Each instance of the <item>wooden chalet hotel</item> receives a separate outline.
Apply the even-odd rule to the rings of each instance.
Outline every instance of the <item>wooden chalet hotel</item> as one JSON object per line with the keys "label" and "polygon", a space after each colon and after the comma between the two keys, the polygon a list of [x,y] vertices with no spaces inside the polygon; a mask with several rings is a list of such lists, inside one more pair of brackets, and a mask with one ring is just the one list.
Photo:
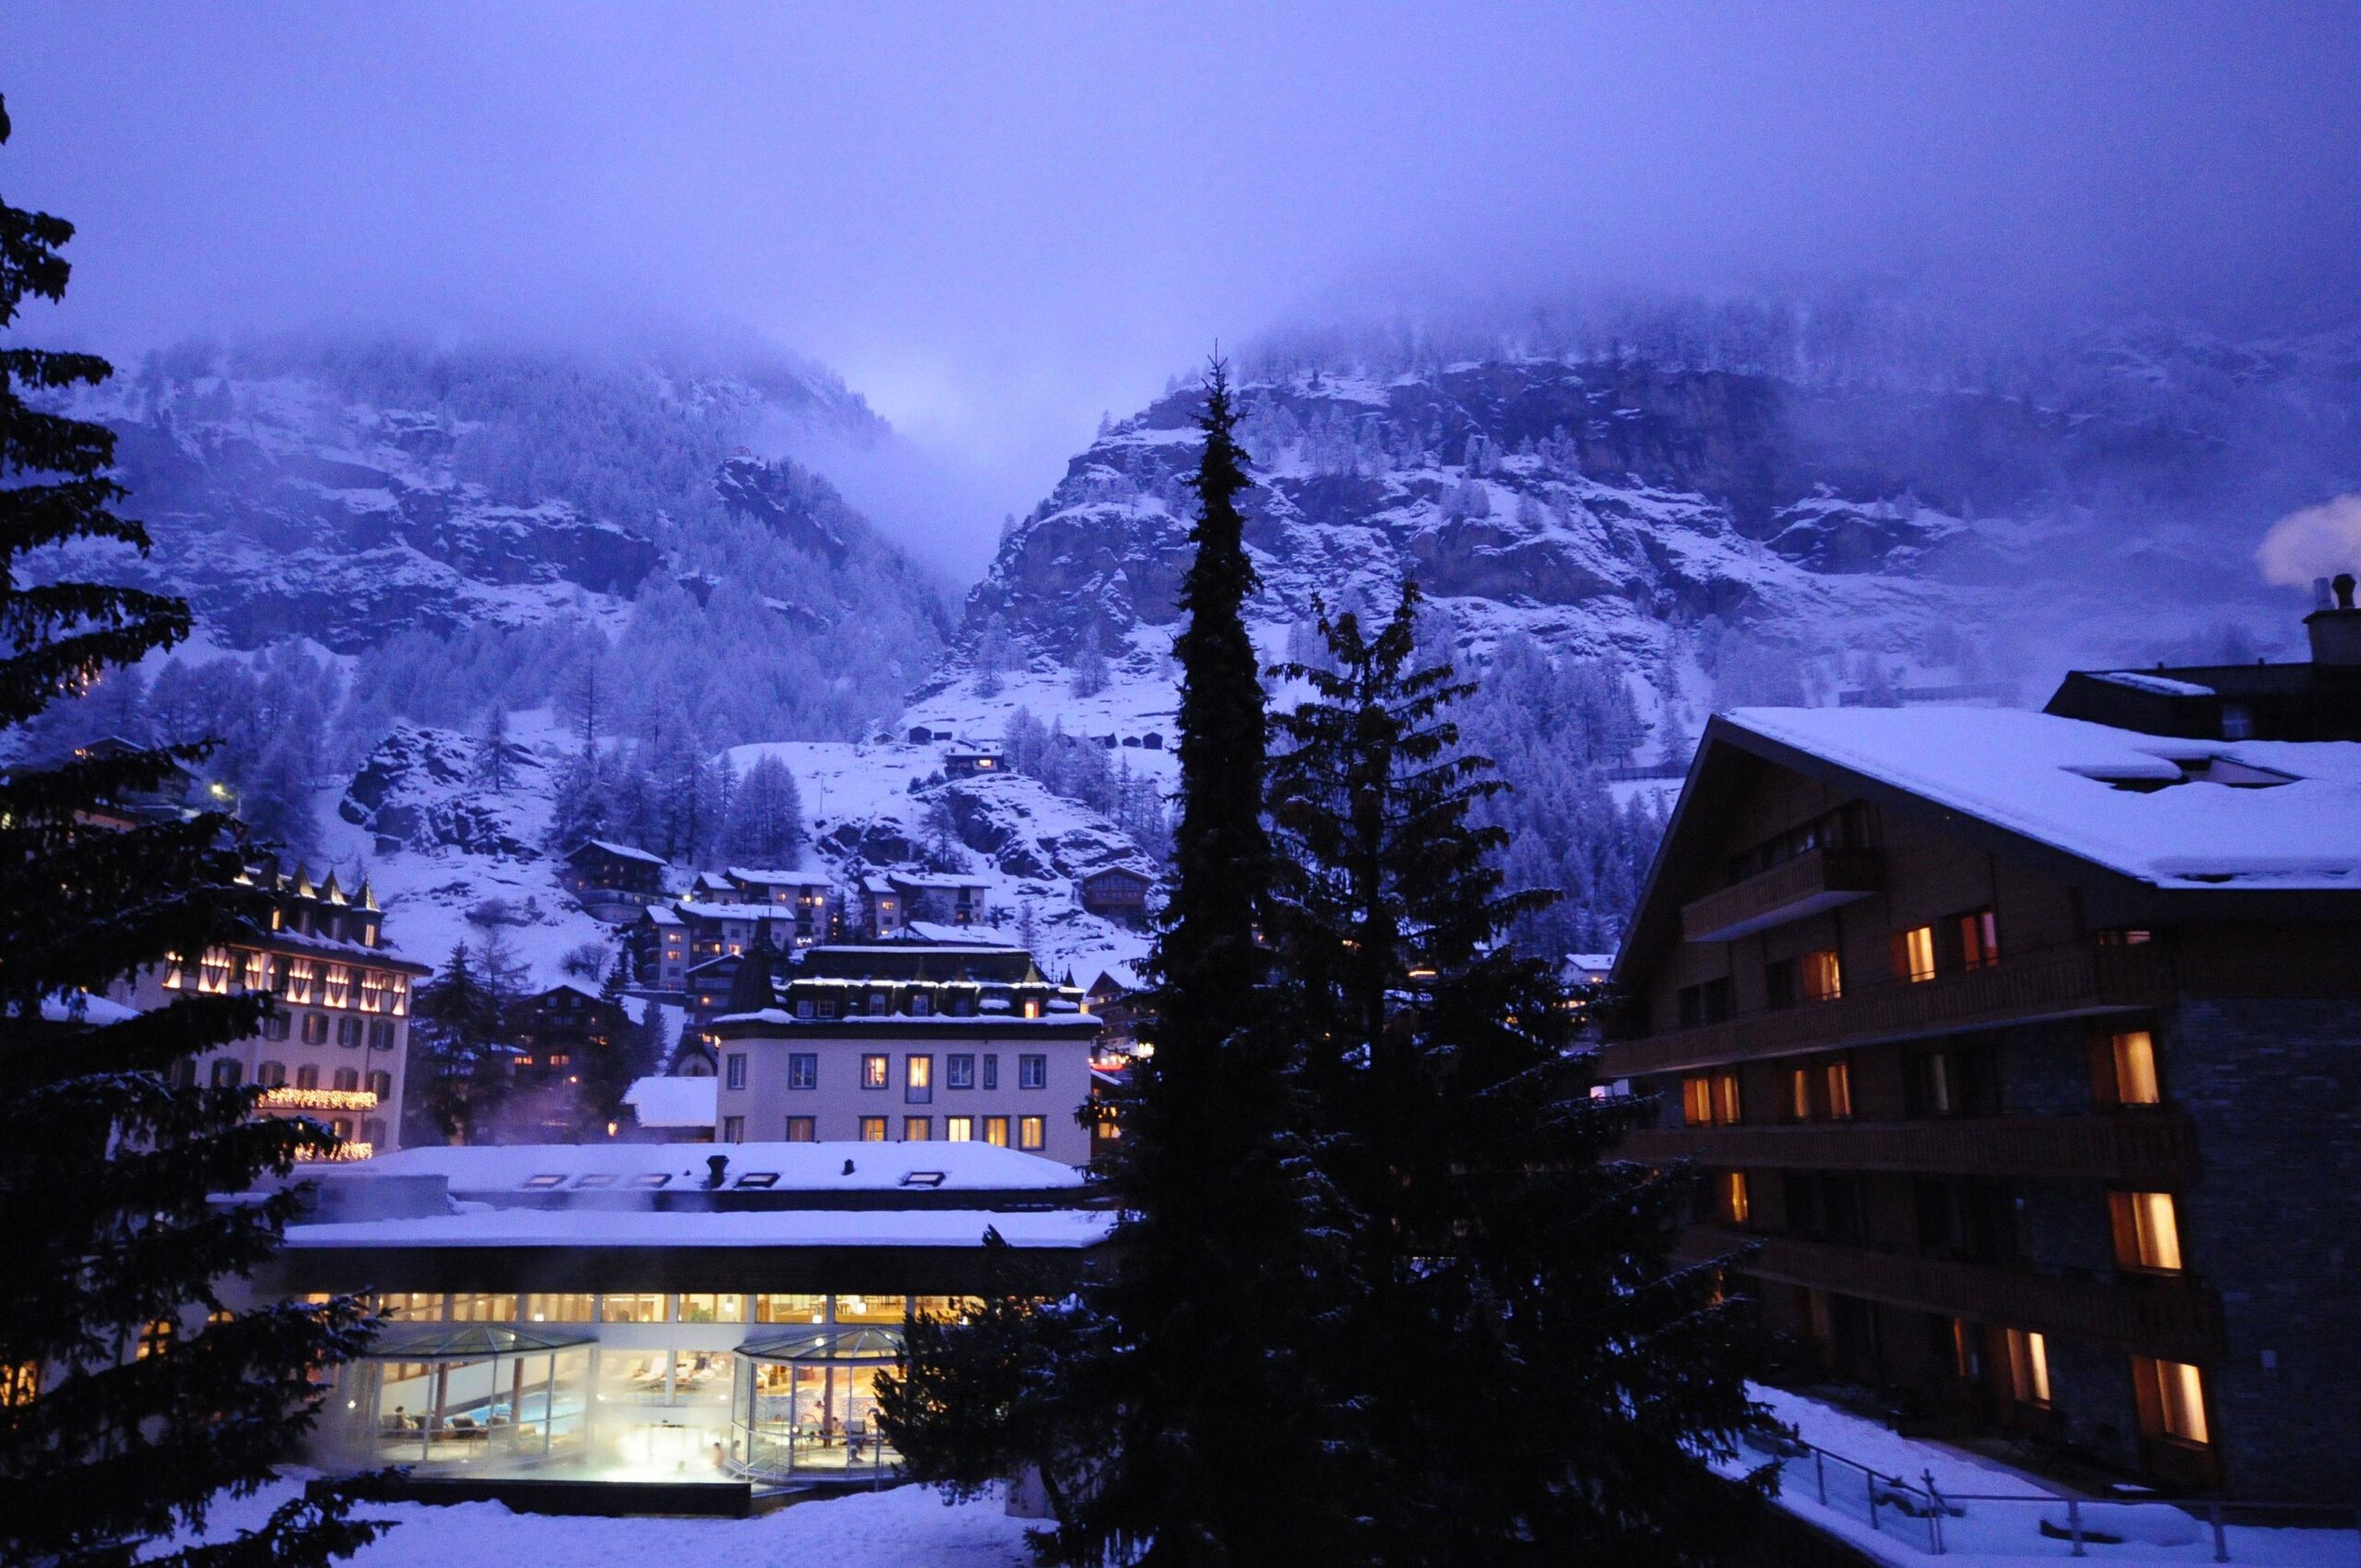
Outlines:
{"label": "wooden chalet hotel", "polygon": [[1613,978],[1622,1005],[1605,1071],[1657,1098],[1659,1121],[1626,1145],[1631,1157],[1702,1166],[1705,1203],[1683,1252],[1732,1259],[1767,1329],[1841,1377],[1879,1386],[1940,1428],[2024,1431],[2165,1486],[2347,1503],[2361,1493],[2361,624],[2349,576],[2310,619],[2310,663],[2076,674],[2045,713],[1978,708],[1739,709],[1709,725]]}

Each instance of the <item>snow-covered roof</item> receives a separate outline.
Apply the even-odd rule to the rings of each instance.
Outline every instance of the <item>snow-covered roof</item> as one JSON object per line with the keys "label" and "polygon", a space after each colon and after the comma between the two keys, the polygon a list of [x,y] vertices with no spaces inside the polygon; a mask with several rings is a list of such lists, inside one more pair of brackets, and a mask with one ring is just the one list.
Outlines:
{"label": "snow-covered roof", "polygon": [[94,1027],[120,1023],[138,1016],[136,1009],[94,993],[77,992],[72,994],[53,993],[42,997],[40,1006],[42,1021],[50,1023],[77,1023]]}
{"label": "snow-covered roof", "polygon": [[974,875],[922,874],[889,873],[885,880],[894,886],[905,889],[943,890],[974,889],[987,886],[987,879]]}
{"label": "snow-covered roof", "polygon": [[793,911],[785,906],[769,903],[740,902],[716,902],[687,900],[679,906],[682,916],[691,919],[751,921],[793,919]]}
{"label": "snow-covered roof", "polygon": [[604,1000],[600,990],[575,978],[566,978],[547,988],[539,994],[545,995],[563,991],[575,992],[594,1001]]}
{"label": "snow-covered roof", "polygon": [[976,925],[960,926],[933,921],[908,921],[904,927],[908,935],[929,944],[1013,949],[1021,945],[1005,932],[993,927]]}
{"label": "snow-covered roof", "polygon": [[663,858],[635,847],[607,840],[592,838],[585,840],[568,851],[569,858],[586,849],[597,849],[620,858],[647,863],[661,867],[667,864]]}
{"label": "snow-covered roof", "polygon": [[1973,707],[1750,708],[1725,715],[1729,724],[2136,879],[2164,887],[2361,888],[2361,742],[2215,742],[2151,735],[2042,713]]}
{"label": "snow-covered roof", "polygon": [[650,922],[658,926],[672,926],[683,923],[680,913],[669,906],[650,905],[645,908],[644,914]]}
{"label": "snow-covered roof", "polygon": [[650,1128],[701,1127],[709,1129],[716,1126],[718,1080],[713,1077],[688,1077],[656,1075],[636,1079],[623,1095],[623,1103],[632,1108],[638,1125]]}
{"label": "snow-covered roof", "polygon": [[727,877],[738,882],[769,885],[825,886],[833,885],[833,878],[824,871],[747,868],[733,865],[727,870]]}
{"label": "snow-covered roof", "polygon": [[[613,1177],[611,1191],[629,1192],[634,1178],[667,1177],[666,1189],[704,1190],[713,1156],[727,1157],[726,1183],[753,1172],[777,1176],[761,1190],[768,1193],[892,1191],[911,1187],[914,1173],[943,1178],[926,1184],[929,1191],[1065,1190],[1082,1187],[1085,1178],[1074,1168],[1041,1157],[984,1143],[764,1143],[728,1144],[564,1144],[414,1147],[305,1175],[342,1182],[388,1176],[442,1175],[454,1195],[497,1203],[502,1195],[566,1190],[581,1176]],[[713,1084],[711,1079],[640,1080],[635,1088],[651,1082]]]}
{"label": "snow-covered roof", "polygon": [[440,1216],[290,1225],[284,1235],[289,1251],[359,1248],[581,1248],[980,1247],[988,1229],[1014,1247],[1077,1250],[1104,1242],[1117,1220],[1113,1214],[1097,1210],[992,1211],[949,1209],[772,1209],[733,1212],[687,1210],[492,1208]]}
{"label": "snow-covered roof", "polygon": [[2092,678],[2157,695],[2177,696],[2209,696],[2214,695],[2214,687],[2148,672],[2132,671],[2092,671]]}

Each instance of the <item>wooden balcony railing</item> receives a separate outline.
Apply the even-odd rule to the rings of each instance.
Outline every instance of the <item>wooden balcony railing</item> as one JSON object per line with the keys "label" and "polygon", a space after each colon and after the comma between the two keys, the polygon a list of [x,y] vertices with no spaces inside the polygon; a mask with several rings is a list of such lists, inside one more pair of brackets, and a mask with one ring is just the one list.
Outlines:
{"label": "wooden balcony railing", "polygon": [[2057,1018],[2153,1008],[2169,1004],[2176,991],[2171,965],[2158,944],[2128,946],[2075,948],[2007,957],[1987,968],[1944,974],[1919,983],[1892,981],[1851,991],[1842,997],[1613,1043],[1604,1052],[1603,1068],[1611,1076],[1631,1076]]}
{"label": "wooden balcony railing", "polygon": [[2119,1280],[2049,1277],[2022,1270],[1777,1236],[1759,1237],[1717,1227],[1692,1227],[1676,1251],[1685,1262],[1731,1256],[1750,1244],[1760,1244],[1753,1255],[1734,1259],[1732,1267],[1759,1277],[1986,1323],[2008,1325],[2170,1360],[2194,1360],[2220,1350],[2224,1336],[2218,1300],[2210,1287],[2188,1277]]}
{"label": "wooden balcony railing", "polygon": [[1619,1152],[1629,1158],[1659,1164],[1685,1158],[1721,1168],[1801,1169],[1957,1175],[2070,1178],[2169,1185],[2192,1177],[2198,1169],[2197,1140],[2192,1123],[2177,1111],[2159,1110],[2105,1115],[2010,1116],[1885,1123],[1845,1122],[1784,1124],[1643,1128],[1629,1134]]}
{"label": "wooden balcony railing", "polygon": [[1694,943],[1725,941],[1797,920],[1868,895],[1880,886],[1880,870],[1875,851],[1862,849],[1821,847],[1685,905],[1681,910],[1684,940]]}

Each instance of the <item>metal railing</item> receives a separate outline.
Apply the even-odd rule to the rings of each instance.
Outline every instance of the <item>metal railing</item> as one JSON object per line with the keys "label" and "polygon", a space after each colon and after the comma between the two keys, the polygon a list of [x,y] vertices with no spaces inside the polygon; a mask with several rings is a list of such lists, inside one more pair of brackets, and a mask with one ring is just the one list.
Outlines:
{"label": "metal railing", "polygon": [[[1746,1446],[1778,1464],[1783,1496],[1802,1496],[1928,1555],[2083,1558],[2092,1549],[2137,1541],[2173,1553],[2172,1562],[2293,1562],[2288,1552],[2269,1550],[2269,1543],[2241,1539],[2245,1529],[2299,1527],[2355,1537],[2354,1562],[2361,1562],[2361,1509],[2328,1505],[2209,1500],[2100,1500],[2040,1492],[1992,1493],[1945,1491],[1928,1468],[1915,1483],[1786,1433],[1753,1433],[1743,1438]],[[2321,1564],[2332,1559],[2306,1550],[2300,1561]]]}

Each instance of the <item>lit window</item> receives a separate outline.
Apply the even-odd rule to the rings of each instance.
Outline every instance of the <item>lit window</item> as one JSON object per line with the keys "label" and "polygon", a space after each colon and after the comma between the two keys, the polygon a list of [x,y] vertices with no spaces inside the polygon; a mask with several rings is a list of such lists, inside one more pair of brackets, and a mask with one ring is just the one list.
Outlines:
{"label": "lit window", "polygon": [[314,993],[317,980],[317,966],[313,959],[298,957],[288,962],[286,976],[286,998],[291,1003],[310,1004],[315,1001]]}
{"label": "lit window", "polygon": [[386,976],[382,971],[365,970],[362,973],[359,991],[359,1007],[362,1012],[374,1014],[384,1011]]}
{"label": "lit window", "polygon": [[2155,1272],[2177,1272],[2182,1268],[2182,1254],[2178,1240],[2176,1206],[2171,1194],[2139,1192],[2109,1194],[2118,1263],[2126,1268]]}
{"label": "lit window", "polygon": [[1019,1147],[1024,1150],[1039,1151],[1045,1146],[1046,1118],[1037,1115],[1028,1115],[1018,1119]]}
{"label": "lit window", "polygon": [[907,1116],[904,1120],[903,1141],[931,1141],[931,1118],[926,1116]]}
{"label": "lit window", "polygon": [[1786,1111],[1790,1120],[1800,1122],[1809,1120],[1811,1114],[1810,1095],[1810,1076],[1807,1068],[1797,1067],[1791,1070],[1787,1075],[1787,1099]]}
{"label": "lit window", "polygon": [[883,1054],[868,1054],[861,1057],[861,1075],[860,1085],[863,1089],[883,1089],[887,1087],[890,1070],[889,1058]]}
{"label": "lit window", "polygon": [[207,947],[201,955],[198,991],[208,994],[222,994],[228,992],[231,973],[235,967],[231,951],[228,947]]}
{"label": "lit window", "polygon": [[1683,1105],[1684,1122],[1690,1125],[1710,1124],[1713,1120],[1712,1097],[1712,1080],[1706,1076],[1697,1075],[1685,1078],[1683,1082]]}
{"label": "lit window", "polygon": [[1842,997],[1842,977],[1839,955],[1833,948],[1804,954],[1800,961],[1801,992],[1804,999],[1812,1002],[1835,1001]]}
{"label": "lit window", "polygon": [[974,1141],[974,1118],[967,1116],[950,1116],[945,1119],[945,1140],[955,1143]]}
{"label": "lit window", "polygon": [[1003,1116],[989,1116],[984,1119],[984,1141],[991,1146],[1007,1147],[1009,1141],[1008,1117]]}
{"label": "lit window", "polygon": [[816,1141],[814,1118],[808,1116],[790,1116],[786,1119],[784,1140],[792,1143],[809,1143]]}
{"label": "lit window", "polygon": [[2041,1333],[2011,1328],[2007,1333],[2013,1397],[2020,1403],[2045,1406],[2050,1401],[2049,1380],[2045,1338]]}
{"label": "lit window", "polygon": [[332,1008],[344,1008],[350,1005],[351,992],[351,970],[347,965],[326,965],[323,989],[325,1004]]}
{"label": "lit window", "polygon": [[906,1103],[931,1103],[932,1056],[921,1054],[912,1054],[906,1057]]}
{"label": "lit window", "polygon": [[2204,1445],[2210,1440],[2205,1424],[2205,1377],[2185,1360],[2151,1360],[2142,1358],[2155,1395],[2155,1423],[2171,1441]]}
{"label": "lit window", "polygon": [[1895,977],[1915,983],[1931,980],[1936,976],[1933,927],[1922,926],[1893,934],[1892,944]]}
{"label": "lit window", "polygon": [[2111,1040],[2117,1102],[2125,1105],[2154,1105],[2162,1102],[2152,1035],[2144,1030],[2115,1034]]}
{"label": "lit window", "polygon": [[1721,1180],[1723,1218],[1732,1225],[1746,1226],[1751,1210],[1747,1176],[1743,1171],[1725,1172]]}
{"label": "lit window", "polygon": [[27,1360],[0,1369],[0,1408],[18,1408],[30,1405],[40,1393],[41,1365],[38,1360]]}
{"label": "lit window", "polygon": [[886,1142],[886,1119],[882,1116],[864,1116],[860,1119],[860,1142]]}
{"label": "lit window", "polygon": [[169,1350],[176,1334],[177,1324],[171,1319],[152,1320],[142,1332],[136,1345],[135,1360],[145,1360],[163,1355]]}

